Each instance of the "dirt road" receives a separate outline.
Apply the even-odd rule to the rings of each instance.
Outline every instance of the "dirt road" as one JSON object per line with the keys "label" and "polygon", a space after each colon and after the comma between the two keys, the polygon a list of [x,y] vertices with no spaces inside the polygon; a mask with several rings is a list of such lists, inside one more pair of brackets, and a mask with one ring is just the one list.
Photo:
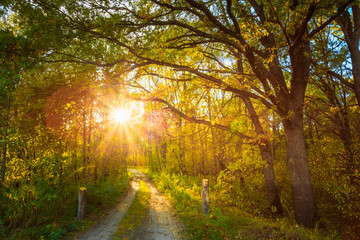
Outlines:
{"label": "dirt road", "polygon": [[[150,200],[150,207],[149,214],[145,218],[145,220],[141,226],[136,230],[134,238],[136,240],[172,240],[181,239],[181,232],[183,228],[182,225],[174,214],[169,203],[165,197],[159,192],[155,186],[146,175],[141,172],[139,173],[142,177],[142,180],[147,184],[150,190],[151,195]],[[138,172],[140,171],[134,170]]]}
{"label": "dirt road", "polygon": [[144,181],[148,186],[151,194],[150,201],[150,209],[148,214],[140,227],[135,230],[135,234],[133,239],[140,240],[148,240],[152,239],[161,240],[176,240],[181,238],[182,225],[172,211],[169,203],[165,197],[158,191],[154,185],[146,175],[140,171],[133,169],[129,169],[134,175],[133,179],[130,183],[130,188],[123,200],[112,210],[108,214],[101,223],[95,226],[81,236],[74,239],[85,240],[100,240],[111,239],[115,231],[117,226],[122,219],[125,213],[131,204],[139,188],[139,184],[140,180]]}

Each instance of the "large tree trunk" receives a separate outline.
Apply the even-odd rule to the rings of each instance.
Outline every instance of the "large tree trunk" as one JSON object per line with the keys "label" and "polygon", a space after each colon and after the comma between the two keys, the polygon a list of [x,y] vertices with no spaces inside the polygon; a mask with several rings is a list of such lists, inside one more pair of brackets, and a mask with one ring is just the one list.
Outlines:
{"label": "large tree trunk", "polygon": [[318,219],[318,212],[309,169],[307,155],[304,132],[303,119],[304,116],[303,111],[305,95],[310,69],[311,58],[307,55],[311,51],[309,42],[305,37],[297,45],[290,47],[289,52],[292,69],[292,75],[290,91],[286,101],[280,102],[280,108],[284,110],[282,118],[283,120],[287,157],[287,162],[290,178],[296,222],[304,226],[312,228]]}
{"label": "large tree trunk", "polygon": [[284,120],[284,126],[285,138],[287,153],[287,161],[290,177],[295,214],[295,218],[298,223],[308,227],[314,227],[315,224],[318,218],[318,212],[309,170],[305,142],[303,127],[303,118],[301,113],[297,113],[289,120]]}

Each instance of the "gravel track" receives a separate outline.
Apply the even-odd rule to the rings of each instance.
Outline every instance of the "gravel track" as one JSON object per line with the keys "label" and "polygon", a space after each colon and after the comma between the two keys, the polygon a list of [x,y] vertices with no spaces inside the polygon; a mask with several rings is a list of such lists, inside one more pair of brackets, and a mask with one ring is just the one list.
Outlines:
{"label": "gravel track", "polygon": [[98,224],[86,232],[74,239],[77,240],[110,240],[115,232],[118,225],[134,199],[137,191],[139,190],[139,186],[140,180],[144,181],[148,186],[151,194],[150,201],[150,209],[141,226],[137,229],[135,231],[134,237],[131,239],[138,240],[174,240],[181,239],[181,233],[183,226],[179,221],[173,212],[169,203],[165,197],[159,192],[149,178],[143,172],[133,169],[127,169],[134,174],[133,180],[130,183],[131,186],[123,199],[114,209],[110,210],[101,223]]}
{"label": "gravel track", "polygon": [[148,177],[144,174],[140,172],[142,175],[141,179],[147,184],[150,190],[151,195],[150,200],[150,206],[149,213],[146,217],[142,225],[135,231],[135,235],[132,240],[174,240],[181,239],[181,233],[183,226],[178,219],[172,210],[170,205],[168,201],[158,190]]}

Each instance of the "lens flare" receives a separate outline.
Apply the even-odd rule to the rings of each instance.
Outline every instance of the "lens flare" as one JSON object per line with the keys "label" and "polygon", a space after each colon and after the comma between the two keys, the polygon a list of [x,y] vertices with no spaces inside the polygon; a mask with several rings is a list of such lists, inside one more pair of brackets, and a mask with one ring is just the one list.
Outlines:
{"label": "lens flare", "polygon": [[117,123],[122,124],[126,123],[130,118],[130,114],[127,110],[122,108],[118,108],[113,110],[110,116],[111,120]]}

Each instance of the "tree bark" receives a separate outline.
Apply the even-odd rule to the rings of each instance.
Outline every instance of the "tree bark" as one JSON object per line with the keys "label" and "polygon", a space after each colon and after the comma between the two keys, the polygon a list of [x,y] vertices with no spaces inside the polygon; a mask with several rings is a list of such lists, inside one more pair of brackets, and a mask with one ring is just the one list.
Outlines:
{"label": "tree bark", "polygon": [[186,172],[185,165],[185,136],[183,136],[183,130],[182,125],[183,125],[181,116],[180,118],[179,116],[178,129],[179,136],[178,138],[179,152],[179,156],[178,163],[179,169],[181,173],[182,174],[184,174]]}
{"label": "tree bark", "polygon": [[359,3],[354,3],[351,5],[352,9],[352,14],[353,20],[350,15],[349,10],[345,10],[342,15],[337,18],[336,21],[340,26],[344,34],[346,43],[347,43],[349,49],[352,66],[352,70],[354,82],[351,86],[354,92],[357,99],[358,105],[360,105],[360,53],[359,49],[360,31],[360,7]]}
{"label": "tree bark", "polygon": [[276,213],[281,215],[282,213],[283,215],[283,209],[280,198],[279,192],[276,181],[273,165],[273,159],[271,153],[271,148],[269,143],[260,146],[261,155],[263,160],[266,164],[266,166],[264,166],[264,176],[266,185],[267,193],[267,197],[270,204],[272,206],[276,208]]}
{"label": "tree bark", "polygon": [[[354,89],[355,95],[357,99],[358,104],[360,107],[360,57],[359,44],[353,44],[356,46],[349,46],[352,63],[353,71],[352,69],[354,81]],[[360,39],[356,40],[359,41],[359,40]]]}
{"label": "tree bark", "polygon": [[205,174],[205,164],[206,154],[206,150],[204,146],[204,141],[206,145],[206,140],[207,140],[205,135],[205,133],[203,138],[205,138],[200,140],[201,150],[201,171],[200,171],[204,176]]}
{"label": "tree bark", "polygon": [[356,167],[357,167],[357,163],[355,159],[355,152],[353,149],[353,138],[349,120],[348,112],[347,95],[344,88],[342,93],[342,97],[340,100],[336,90],[339,85],[333,81],[329,83],[323,80],[322,79],[321,83],[331,105],[339,108],[339,111],[335,113],[334,117],[330,118],[334,123],[337,128],[332,131],[339,136],[343,144],[347,157],[346,156],[347,162],[346,166],[349,173],[353,172]]}
{"label": "tree bark", "polygon": [[86,155],[86,145],[87,141],[86,136],[86,112],[84,107],[83,112],[83,134],[82,138],[83,142],[83,147],[82,145],[83,149],[82,148],[83,152],[83,157],[82,155],[83,161],[83,168],[84,166],[83,175],[84,179],[86,176],[86,165],[87,167],[86,159],[87,161],[86,157],[87,153]]}
{"label": "tree bark", "polygon": [[318,217],[318,212],[315,197],[311,180],[306,150],[303,121],[303,107],[307,83],[310,67],[310,59],[306,53],[310,51],[310,43],[306,40],[295,49],[290,49],[290,57],[292,65],[292,77],[290,93],[287,103],[283,102],[284,109],[287,109],[286,115],[282,116],[283,120],[286,147],[287,157],[287,163],[289,171],[292,192],[295,214],[295,218],[298,223],[307,227],[314,227]]}
{"label": "tree bark", "polygon": [[156,144],[156,150],[159,167],[160,172],[162,170],[161,159],[159,152],[159,149],[157,141]]}
{"label": "tree bark", "polygon": [[294,204],[295,218],[298,223],[308,227],[314,227],[316,222],[318,219],[318,212],[314,193],[310,175],[310,171],[308,165],[303,127],[303,123],[302,114],[297,114],[290,120],[284,120],[284,126],[285,138],[287,153],[287,163],[289,171],[293,200]]}
{"label": "tree bark", "polygon": [[[92,129],[93,113],[93,102],[91,102],[89,117],[88,135],[87,144],[87,154],[86,158],[87,160],[87,164],[90,165],[91,161],[90,157],[91,147],[92,133]],[[91,176],[91,169],[89,169],[89,176]]]}
{"label": "tree bark", "polygon": [[152,139],[151,134],[151,116],[152,110],[150,114],[149,112],[148,121],[149,119],[148,124],[148,145],[147,154],[149,159],[148,160],[150,168],[152,167],[152,160],[151,162],[152,156],[152,142],[151,137]]}
{"label": "tree bark", "polygon": [[[265,163],[264,170],[264,176],[266,185],[267,193],[267,197],[270,205],[276,208],[276,213],[281,214],[283,213],[283,210],[276,182],[275,175],[273,167],[273,158],[271,152],[271,145],[268,139],[262,139],[259,146],[261,154],[262,159]],[[256,134],[260,136],[264,135],[264,131],[257,114],[255,109],[252,103],[249,98],[243,97],[242,98],[248,110],[251,118],[254,125]]]}
{"label": "tree bark", "polygon": [[296,222],[306,227],[313,228],[318,218],[318,211],[309,170],[307,155],[305,140],[303,121],[304,116],[303,111],[305,97],[305,93],[309,76],[311,59],[308,54],[311,50],[309,40],[306,39],[307,33],[306,28],[302,40],[298,40],[297,44],[290,47],[289,53],[292,69],[292,74],[290,92],[287,96],[285,101],[281,101],[278,106],[282,111],[282,120],[284,127],[285,141],[287,156],[287,162],[290,178],[293,200]]}
{"label": "tree bark", "polygon": [[4,183],[5,179],[6,165],[6,159],[7,145],[7,141],[8,125],[8,121],[10,109],[10,96],[8,96],[7,112],[6,117],[6,121],[4,137],[3,148],[3,159],[1,175],[1,183]]}

